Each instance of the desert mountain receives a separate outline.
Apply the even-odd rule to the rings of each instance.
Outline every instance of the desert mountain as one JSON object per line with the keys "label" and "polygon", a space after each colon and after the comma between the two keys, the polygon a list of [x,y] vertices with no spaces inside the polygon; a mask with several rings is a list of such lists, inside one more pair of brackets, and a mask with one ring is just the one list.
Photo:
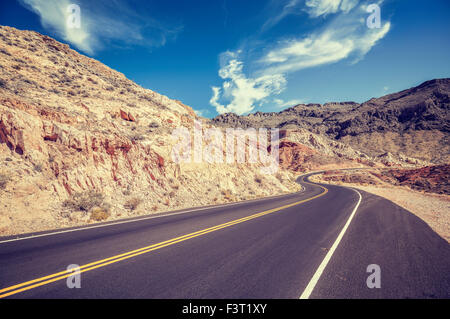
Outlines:
{"label": "desert mountain", "polygon": [[196,116],[192,109],[180,102],[141,87],[118,72],[95,60],[82,55],[56,40],[32,31],[23,31],[0,25],[0,235],[41,230],[169,210],[279,194],[299,189],[290,172],[282,171],[275,175],[261,175],[258,164],[242,164],[236,165],[197,163],[176,164],[172,161],[171,152],[174,141],[171,134],[174,129],[182,126],[192,130]]}
{"label": "desert mountain", "polygon": [[266,113],[258,112],[245,116],[240,116],[233,114],[223,114],[211,120],[215,125],[226,126],[253,127],[277,127],[285,129],[296,129],[301,128],[346,144],[373,157],[405,156],[435,163],[448,163],[450,151],[449,147],[450,113],[450,79],[435,79],[424,83],[416,87],[378,98],[374,98],[361,104],[350,102],[318,104],[300,104],[277,113]]}

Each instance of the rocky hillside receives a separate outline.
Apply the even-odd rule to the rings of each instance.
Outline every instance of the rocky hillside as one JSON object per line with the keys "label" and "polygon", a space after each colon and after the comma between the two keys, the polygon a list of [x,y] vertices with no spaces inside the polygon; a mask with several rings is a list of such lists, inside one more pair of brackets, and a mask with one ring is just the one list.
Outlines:
{"label": "rocky hillside", "polygon": [[273,195],[298,189],[290,172],[282,171],[275,175],[260,175],[259,164],[175,164],[170,155],[174,141],[170,135],[175,128],[182,126],[192,129],[196,116],[192,109],[182,103],[141,87],[129,80],[122,74],[97,61],[79,54],[68,46],[38,33],[1,26],[0,32],[0,236],[92,222],[174,209]]}
{"label": "rocky hillside", "polygon": [[427,166],[415,169],[387,169],[383,168],[358,170],[351,170],[343,171],[331,170],[327,171],[322,174],[315,177],[316,180],[324,182],[334,182],[357,185],[370,185],[382,187],[391,186],[396,186],[405,187],[410,189],[427,193],[431,193],[445,195],[450,195],[450,164],[443,165]]}
{"label": "rocky hillside", "polygon": [[301,104],[276,113],[264,113],[258,112],[245,116],[238,116],[234,114],[223,114],[211,120],[215,125],[247,127],[277,127],[285,129],[293,129],[302,128],[314,133],[328,137],[346,144],[373,157],[380,156],[406,156],[434,163],[448,163],[450,159],[450,142],[449,138],[450,122],[450,79],[436,79],[424,83],[416,87],[396,93],[373,99],[361,104],[351,102],[319,104]]}

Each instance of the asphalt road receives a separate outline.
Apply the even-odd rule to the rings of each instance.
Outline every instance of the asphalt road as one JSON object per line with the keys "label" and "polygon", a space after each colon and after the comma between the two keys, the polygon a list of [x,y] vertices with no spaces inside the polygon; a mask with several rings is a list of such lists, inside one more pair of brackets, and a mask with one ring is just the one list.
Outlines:
{"label": "asphalt road", "polygon": [[[40,233],[14,238],[0,238],[0,298],[252,298],[399,298],[450,298],[450,246],[422,221],[407,211],[380,197],[343,187],[305,183],[302,176],[298,181],[305,187],[302,192],[265,199],[177,212],[150,218],[141,218],[91,227]],[[66,268],[73,264],[79,265],[81,288],[68,289]],[[369,289],[366,283],[369,264],[379,265],[381,287]]]}

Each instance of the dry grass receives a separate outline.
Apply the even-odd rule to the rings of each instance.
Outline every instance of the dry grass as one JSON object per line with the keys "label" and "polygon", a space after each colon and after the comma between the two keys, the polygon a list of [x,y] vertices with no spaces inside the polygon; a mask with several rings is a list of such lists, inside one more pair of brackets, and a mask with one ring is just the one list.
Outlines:
{"label": "dry grass", "polygon": [[104,204],[104,198],[103,194],[96,192],[92,192],[88,191],[86,192],[77,193],[73,194],[71,198],[64,201],[62,206],[71,210],[76,211],[83,211],[88,212],[93,208],[97,206],[98,208]]}
{"label": "dry grass", "polygon": [[0,189],[2,189],[6,188],[6,186],[11,179],[10,176],[9,176],[5,174],[0,174]]}
{"label": "dry grass", "polygon": [[95,207],[91,209],[90,219],[94,221],[101,221],[105,220],[109,218],[110,214],[109,210],[106,209],[101,207]]}
{"label": "dry grass", "polygon": [[137,197],[134,197],[126,201],[126,203],[124,205],[125,208],[130,210],[132,211],[136,210],[141,203],[142,201],[141,199]]}

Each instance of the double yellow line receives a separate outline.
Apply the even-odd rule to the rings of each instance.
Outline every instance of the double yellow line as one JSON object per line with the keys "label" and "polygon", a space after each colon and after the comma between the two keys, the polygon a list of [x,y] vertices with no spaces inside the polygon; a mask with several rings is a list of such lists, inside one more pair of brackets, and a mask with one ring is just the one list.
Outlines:
{"label": "double yellow line", "polygon": [[[258,213],[242,218],[191,233],[155,244],[131,251],[80,266],[80,273],[103,267],[124,260],[128,259],[178,243],[193,238],[241,223],[266,215],[306,202],[325,195],[328,191],[324,186],[315,185],[324,189],[324,192],[310,198],[269,210]],[[25,282],[1,289],[0,290],[0,298],[4,298],[25,291],[67,278],[74,274],[73,270],[66,270]]]}

